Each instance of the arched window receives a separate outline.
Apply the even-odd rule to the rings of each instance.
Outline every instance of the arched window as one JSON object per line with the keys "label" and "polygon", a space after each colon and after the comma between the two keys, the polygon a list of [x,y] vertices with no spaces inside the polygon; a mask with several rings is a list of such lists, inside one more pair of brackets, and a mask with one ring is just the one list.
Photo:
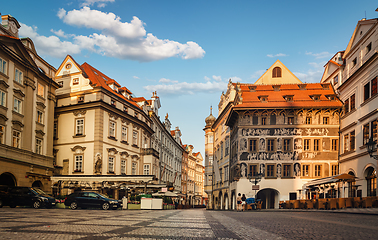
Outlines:
{"label": "arched window", "polygon": [[282,77],[281,67],[280,69],[280,67],[276,67],[273,69],[272,76],[273,78],[277,78]]}
{"label": "arched window", "polygon": [[367,192],[367,196],[376,196],[375,190],[376,192],[377,181],[376,172],[374,168],[370,167],[366,170]]}

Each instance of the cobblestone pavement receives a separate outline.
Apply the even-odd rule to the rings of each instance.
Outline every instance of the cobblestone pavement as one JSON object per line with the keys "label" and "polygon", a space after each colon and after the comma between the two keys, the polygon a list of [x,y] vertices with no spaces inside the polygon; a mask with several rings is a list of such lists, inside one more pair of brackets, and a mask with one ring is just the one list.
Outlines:
{"label": "cobblestone pavement", "polygon": [[244,212],[222,211],[211,211],[202,209],[182,210],[166,210],[162,211],[152,210],[129,210],[125,211],[83,210],[57,209],[7,208],[0,208],[0,239],[125,239],[376,239],[378,228],[378,215],[370,214],[360,214],[325,212],[273,211],[254,211]]}

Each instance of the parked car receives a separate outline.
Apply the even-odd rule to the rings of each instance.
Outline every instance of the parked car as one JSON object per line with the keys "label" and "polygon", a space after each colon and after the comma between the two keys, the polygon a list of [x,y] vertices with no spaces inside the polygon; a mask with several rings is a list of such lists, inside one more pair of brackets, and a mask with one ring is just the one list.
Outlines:
{"label": "parked car", "polygon": [[101,208],[105,210],[112,209],[116,209],[122,206],[121,200],[119,200],[113,199],[99,193],[91,192],[74,192],[66,197],[64,202],[66,206],[70,206],[70,208],[74,210],[78,208],[78,207],[85,208]]}
{"label": "parked car", "polygon": [[6,188],[2,188],[0,196],[1,198],[0,203],[1,201],[1,206],[9,206],[14,209],[17,206],[30,206],[35,208],[39,208],[43,207],[50,208],[55,206],[56,202],[55,198],[47,194],[41,190],[37,188],[27,187],[10,187]]}
{"label": "parked car", "polygon": [[5,205],[9,205],[9,188],[8,186],[0,185],[0,208],[4,206]]}

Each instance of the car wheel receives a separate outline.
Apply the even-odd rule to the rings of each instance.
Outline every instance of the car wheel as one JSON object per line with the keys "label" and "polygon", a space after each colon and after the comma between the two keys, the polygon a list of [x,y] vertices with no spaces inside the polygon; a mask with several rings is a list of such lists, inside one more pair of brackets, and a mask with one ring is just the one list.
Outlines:
{"label": "car wheel", "polygon": [[109,203],[106,202],[102,204],[102,209],[104,210],[108,210],[110,206]]}
{"label": "car wheel", "polygon": [[36,200],[33,204],[33,208],[37,209],[41,207],[41,202],[37,200],[37,202]]}
{"label": "car wheel", "polygon": [[76,210],[78,207],[78,206],[77,202],[72,202],[70,205],[70,206],[72,210]]}

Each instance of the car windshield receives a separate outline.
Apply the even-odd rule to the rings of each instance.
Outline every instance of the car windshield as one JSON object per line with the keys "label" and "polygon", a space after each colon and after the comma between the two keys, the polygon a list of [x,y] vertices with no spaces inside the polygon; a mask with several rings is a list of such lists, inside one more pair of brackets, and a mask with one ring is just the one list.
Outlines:
{"label": "car windshield", "polygon": [[33,191],[37,194],[44,196],[49,196],[49,195],[40,189],[36,188],[32,188]]}
{"label": "car windshield", "polygon": [[99,195],[105,198],[109,198],[110,197],[106,195],[101,193],[96,193]]}

